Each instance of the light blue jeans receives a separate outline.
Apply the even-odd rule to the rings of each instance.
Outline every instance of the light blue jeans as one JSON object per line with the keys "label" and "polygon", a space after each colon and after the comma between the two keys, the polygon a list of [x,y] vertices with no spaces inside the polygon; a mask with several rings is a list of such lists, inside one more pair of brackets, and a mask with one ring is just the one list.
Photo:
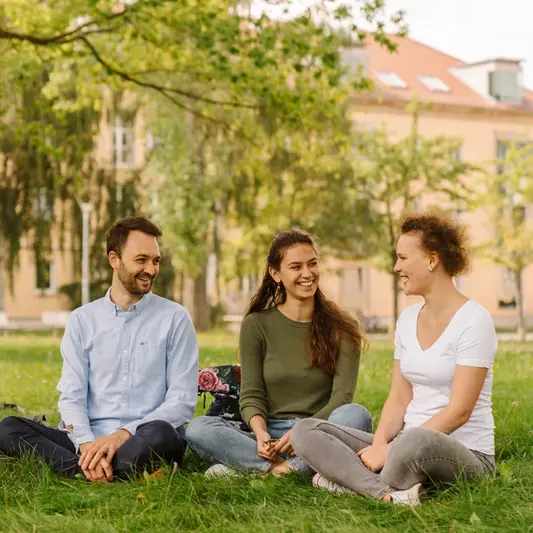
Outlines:
{"label": "light blue jeans", "polygon": [[[236,470],[246,472],[265,472],[270,468],[272,463],[257,455],[257,446],[254,434],[250,431],[243,431],[240,427],[241,423],[229,421],[219,417],[201,416],[192,420],[186,429],[186,439],[191,449],[204,459],[213,463],[221,463]],[[372,421],[370,413],[362,406],[358,404],[347,404],[335,409],[331,414],[328,420],[333,423],[371,433],[372,429]],[[287,432],[293,428],[300,419],[268,419],[267,428],[269,434],[272,438],[279,439]],[[288,463],[298,472],[308,475],[314,471],[298,456],[287,457]]]}

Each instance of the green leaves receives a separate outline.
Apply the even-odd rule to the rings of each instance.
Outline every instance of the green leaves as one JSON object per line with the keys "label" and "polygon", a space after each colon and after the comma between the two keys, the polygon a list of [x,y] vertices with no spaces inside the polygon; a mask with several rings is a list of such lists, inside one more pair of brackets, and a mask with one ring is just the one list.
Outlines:
{"label": "green leaves", "polygon": [[[257,18],[250,18],[243,9],[230,0],[204,0],[196,2],[175,2],[167,0],[140,1],[120,6],[115,1],[85,2],[78,0],[61,0],[36,4],[31,0],[11,0],[3,10],[3,18],[0,24],[0,38],[38,54],[46,59],[71,58],[89,65],[94,81],[111,83],[112,78],[127,86],[147,87],[167,97],[173,104],[201,115],[209,115],[200,103],[209,101],[236,106],[266,106],[282,120],[295,124],[307,117],[317,104],[325,111],[337,105],[337,92],[340,88],[339,47],[343,38],[329,27],[328,19],[352,28],[352,33],[362,34],[355,23],[361,11],[376,27],[372,37],[391,48],[393,44],[383,30],[385,18],[381,10],[381,2],[368,1],[361,4],[322,7],[325,22],[317,23],[309,10],[290,21],[280,21],[264,14]],[[395,13],[393,26],[401,33],[403,29],[403,17]],[[290,7],[291,1],[280,3]]]}

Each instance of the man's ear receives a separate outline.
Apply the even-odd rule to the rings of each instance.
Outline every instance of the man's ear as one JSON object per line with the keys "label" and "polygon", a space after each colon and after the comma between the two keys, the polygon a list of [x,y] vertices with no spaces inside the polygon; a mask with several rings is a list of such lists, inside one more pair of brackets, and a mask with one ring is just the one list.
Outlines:
{"label": "man's ear", "polygon": [[280,283],[281,279],[278,271],[275,270],[271,267],[269,267],[268,270],[269,273],[272,278],[275,282],[276,284]]}
{"label": "man's ear", "polygon": [[110,251],[108,255],[108,259],[110,264],[113,269],[117,269],[118,267],[118,258],[119,260],[118,254],[114,251]]}

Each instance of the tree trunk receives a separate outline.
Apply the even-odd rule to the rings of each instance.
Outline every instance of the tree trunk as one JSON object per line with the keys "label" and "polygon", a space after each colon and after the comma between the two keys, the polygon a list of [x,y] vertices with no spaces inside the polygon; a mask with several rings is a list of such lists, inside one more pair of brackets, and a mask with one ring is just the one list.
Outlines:
{"label": "tree trunk", "polygon": [[185,273],[181,270],[180,269],[178,276],[178,300],[183,306],[184,304],[185,292]]}
{"label": "tree trunk", "polygon": [[214,213],[213,238],[213,251],[215,255],[215,296],[214,301],[220,304],[222,298],[221,291],[220,268],[219,268],[221,257],[221,243],[220,239],[221,221],[222,218],[220,212],[221,211],[220,204],[220,199],[215,201]]}
{"label": "tree trunk", "polygon": [[392,286],[392,315],[389,320],[388,329],[389,334],[392,338],[394,335],[395,329],[399,314],[399,279],[398,275],[394,271],[394,267],[396,263],[396,251],[395,248],[391,256],[391,264]]}
{"label": "tree trunk", "polygon": [[517,327],[517,336],[520,341],[525,341],[526,337],[526,328],[524,312],[523,292],[522,275],[522,270],[520,270],[515,272],[515,282],[517,297],[518,322]]}
{"label": "tree trunk", "polygon": [[210,310],[207,291],[207,258],[203,265],[202,270],[198,276],[194,280],[194,287],[193,296],[194,300],[193,309],[193,319],[196,330],[201,332],[209,330],[210,324]]}
{"label": "tree trunk", "polygon": [[392,214],[391,201],[390,196],[387,196],[386,202],[387,204],[387,224],[390,258],[390,272],[392,276],[393,304],[393,309],[392,316],[389,321],[388,330],[390,336],[393,337],[399,312],[398,291],[399,286],[398,277],[394,272],[394,268],[397,259],[396,254],[396,238],[393,218]]}
{"label": "tree trunk", "polygon": [[394,327],[395,329],[399,314],[399,276],[393,273],[393,292],[394,290],[393,299],[393,315]]}
{"label": "tree trunk", "polygon": [[5,312],[5,282],[4,284],[5,276],[5,264],[4,255],[5,251],[4,247],[5,245],[4,238],[0,235],[0,313]]}

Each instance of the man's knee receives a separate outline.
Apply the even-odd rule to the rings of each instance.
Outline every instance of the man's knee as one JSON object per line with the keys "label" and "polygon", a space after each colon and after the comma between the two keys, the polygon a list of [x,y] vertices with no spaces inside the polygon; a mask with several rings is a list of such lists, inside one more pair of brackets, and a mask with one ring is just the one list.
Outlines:
{"label": "man's knee", "polygon": [[311,418],[307,418],[298,421],[290,432],[290,440],[296,454],[302,456],[304,456],[307,445],[312,444],[313,436],[313,432],[323,420]]}
{"label": "man's knee", "polygon": [[13,416],[9,416],[0,421],[0,452],[4,453],[8,453],[9,449],[11,449],[17,437],[17,433],[19,432],[23,422],[19,417]]}
{"label": "man's knee", "polygon": [[168,422],[161,420],[156,420],[145,424],[140,428],[148,442],[149,447],[155,449],[165,448],[182,440],[175,428]]}
{"label": "man's knee", "polygon": [[372,418],[368,410],[360,404],[350,403],[341,406],[332,411],[331,415],[329,417],[328,421],[337,424],[346,426],[354,429],[358,429],[370,433],[372,432]]}
{"label": "man's knee", "polygon": [[4,440],[9,439],[18,431],[23,423],[19,417],[13,416],[9,416],[0,421],[0,440]]}

